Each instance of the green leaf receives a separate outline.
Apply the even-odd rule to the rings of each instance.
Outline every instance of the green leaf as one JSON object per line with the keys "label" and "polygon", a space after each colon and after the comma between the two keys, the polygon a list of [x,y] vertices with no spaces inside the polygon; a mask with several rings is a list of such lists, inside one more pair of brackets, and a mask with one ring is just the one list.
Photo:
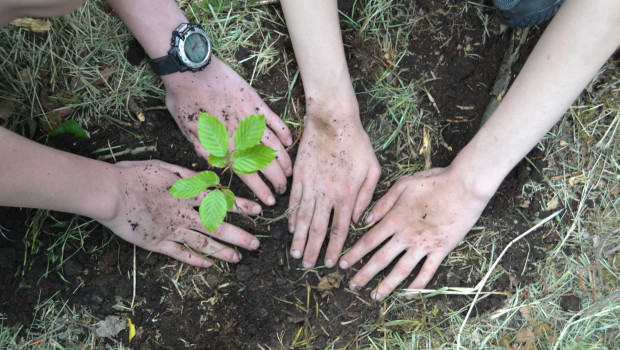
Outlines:
{"label": "green leaf", "polygon": [[251,147],[259,143],[264,134],[266,124],[264,115],[254,114],[246,117],[240,122],[235,132],[233,140],[234,142],[235,150],[240,151]]}
{"label": "green leaf", "polygon": [[90,137],[89,133],[85,130],[74,120],[68,120],[60,125],[60,126],[48,132],[47,136],[55,136],[62,133],[68,133],[72,134],[76,137],[81,138],[88,138]]}
{"label": "green leaf", "polygon": [[232,159],[233,168],[234,172],[241,174],[252,174],[270,164],[273,159],[275,158],[276,150],[261,144],[259,144],[250,148],[234,152]]}
{"label": "green leaf", "polygon": [[173,184],[169,191],[174,196],[180,198],[190,198],[200,193],[208,188],[219,184],[219,178],[213,171],[204,171],[192,177],[179,180]]}
{"label": "green leaf", "polygon": [[199,208],[199,214],[201,221],[207,230],[211,233],[217,229],[223,221],[226,215],[227,209],[227,202],[226,197],[220,190],[214,190],[207,194],[207,195],[203,200]]}
{"label": "green leaf", "polygon": [[208,157],[207,161],[212,165],[216,167],[222,168],[227,166],[228,162],[228,157],[225,156],[223,157],[216,156],[212,154]]}
{"label": "green leaf", "polygon": [[226,198],[227,204],[227,209],[229,210],[233,210],[235,201],[235,197],[234,193],[230,190],[228,189],[224,189],[223,192]]}
{"label": "green leaf", "polygon": [[198,124],[198,136],[201,143],[206,150],[211,154],[220,157],[227,156],[229,143],[227,131],[223,123],[221,122],[215,117],[207,113],[201,112]]}

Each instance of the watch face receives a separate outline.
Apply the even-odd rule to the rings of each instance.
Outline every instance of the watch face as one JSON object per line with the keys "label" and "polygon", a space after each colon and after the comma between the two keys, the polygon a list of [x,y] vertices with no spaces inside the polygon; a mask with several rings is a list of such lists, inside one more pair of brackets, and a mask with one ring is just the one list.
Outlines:
{"label": "watch face", "polygon": [[206,41],[205,37],[197,33],[192,33],[185,39],[184,50],[186,56],[189,60],[193,62],[198,63],[202,62],[206,57],[208,53],[208,44]]}

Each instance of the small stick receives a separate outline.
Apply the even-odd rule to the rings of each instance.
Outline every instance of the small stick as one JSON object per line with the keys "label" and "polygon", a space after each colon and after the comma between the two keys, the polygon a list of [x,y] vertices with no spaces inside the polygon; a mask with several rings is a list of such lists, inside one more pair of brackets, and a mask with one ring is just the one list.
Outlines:
{"label": "small stick", "polygon": [[125,155],[129,154],[130,155],[135,155],[141,153],[155,151],[157,151],[157,146],[153,145],[151,146],[143,146],[132,149],[128,149],[106,155],[101,156],[97,159],[102,160],[114,159],[116,162],[116,157]]}

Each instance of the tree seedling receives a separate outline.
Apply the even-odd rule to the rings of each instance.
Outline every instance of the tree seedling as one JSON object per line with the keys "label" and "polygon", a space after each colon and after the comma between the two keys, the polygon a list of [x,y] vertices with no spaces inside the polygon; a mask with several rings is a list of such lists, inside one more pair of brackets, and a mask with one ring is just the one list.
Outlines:
{"label": "tree seedling", "polygon": [[[229,139],[225,125],[212,115],[201,112],[198,124],[198,135],[200,143],[210,154],[207,160],[212,166],[232,170],[231,175],[232,181],[232,172],[239,174],[252,174],[265,167],[275,158],[276,150],[259,143],[264,133],[266,124],[264,115],[255,114],[247,116],[238,125],[233,138],[234,151],[229,152]],[[211,171],[203,171],[192,177],[178,180],[169,190],[172,195],[179,198],[188,198],[198,195],[207,189],[212,189],[203,199],[199,208],[199,215],[202,223],[209,232],[213,232],[224,220],[227,210],[232,210],[234,206],[235,196],[228,186],[221,185],[218,175]]]}

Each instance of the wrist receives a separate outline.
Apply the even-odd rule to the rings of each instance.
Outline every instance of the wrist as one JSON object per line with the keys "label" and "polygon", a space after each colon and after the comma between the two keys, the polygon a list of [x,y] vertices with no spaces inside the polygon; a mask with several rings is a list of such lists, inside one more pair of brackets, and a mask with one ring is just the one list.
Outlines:
{"label": "wrist", "polygon": [[188,71],[184,72],[178,72],[161,76],[160,77],[164,85],[167,92],[172,92],[176,89],[196,89],[198,86],[198,82],[205,82],[212,87],[215,88],[214,84],[208,84],[211,79],[215,79],[219,76],[218,72],[222,69],[222,65],[226,66],[225,63],[220,60],[214,55],[212,55],[210,63],[206,66],[204,70],[196,72],[192,72]]}
{"label": "wrist", "polygon": [[123,181],[123,172],[122,168],[115,164],[102,163],[103,167],[100,172],[101,185],[96,188],[98,193],[88,196],[95,200],[94,202],[87,201],[85,207],[86,213],[81,214],[92,218],[100,222],[109,221],[117,217],[120,211],[121,205],[124,199],[122,194],[126,193],[125,187],[128,181]]}
{"label": "wrist", "polygon": [[336,127],[345,124],[356,123],[361,125],[358,102],[352,87],[349,89],[345,88],[318,91],[314,93],[306,93],[306,115],[309,121],[313,120]]}
{"label": "wrist", "polygon": [[464,149],[452,162],[448,168],[448,170],[454,180],[461,183],[466,193],[472,197],[482,201],[488,202],[495,193],[503,180],[504,176],[493,176],[492,174],[495,169],[490,170],[475,160],[480,160],[474,157],[469,157],[468,153]]}

